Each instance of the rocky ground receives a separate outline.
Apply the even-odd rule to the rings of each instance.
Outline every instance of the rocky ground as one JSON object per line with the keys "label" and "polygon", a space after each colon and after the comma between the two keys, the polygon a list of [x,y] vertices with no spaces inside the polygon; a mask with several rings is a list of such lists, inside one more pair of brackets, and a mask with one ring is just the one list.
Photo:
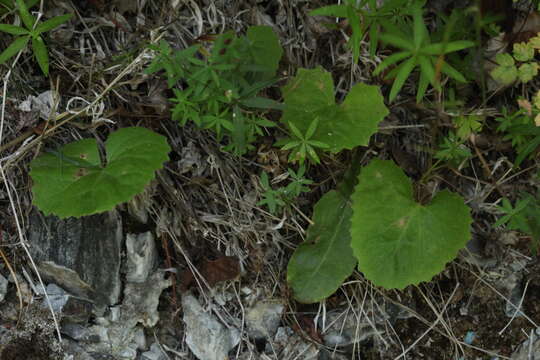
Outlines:
{"label": "rocky ground", "polygon": [[[261,197],[259,174],[262,169],[278,177],[287,171],[287,161],[278,148],[268,147],[263,138],[252,153],[240,158],[221,150],[213,135],[192,125],[181,127],[171,119],[165,77],[143,73],[153,55],[145,46],[162,36],[179,49],[208,35],[231,29],[241,34],[249,25],[269,25],[278,34],[285,53],[279,68],[284,81],[300,67],[310,68],[321,65],[333,74],[338,99],[359,80],[387,85],[370,75],[383,56],[369,57],[367,43],[362,43],[360,65],[352,65],[346,24],[336,31],[322,26],[323,18],[308,16],[309,11],[332,1],[275,0],[110,1],[88,0],[75,1],[53,0],[44,3],[45,18],[70,12],[76,16],[49,34],[47,44],[51,60],[50,78],[44,78],[30,56],[23,55],[4,82],[5,107],[0,128],[0,212],[0,360],[19,359],[193,359],[208,360],[241,359],[532,359],[540,357],[540,264],[525,235],[492,227],[494,218],[481,213],[493,205],[492,188],[469,173],[467,177],[448,172],[439,174],[478,214],[473,225],[473,238],[456,260],[430,282],[399,291],[378,289],[356,271],[333,296],[322,302],[308,305],[295,302],[286,283],[287,262],[305,234],[314,203],[335,184],[346,168],[351,154],[338,155],[309,170],[315,185],[298,199],[296,207],[278,218],[257,204]],[[42,214],[33,206],[28,164],[44,148],[88,137],[103,136],[119,126],[144,126],[166,136],[172,148],[171,158],[144,192],[131,201],[103,214],[62,220]],[[422,121],[433,114],[415,103],[412,92],[390,108],[390,114],[366,151],[397,161],[413,177],[425,171],[425,154],[414,151],[430,140]],[[499,178],[506,191],[539,185],[528,172],[516,172]],[[512,168],[504,159],[487,156],[487,161],[501,173]],[[45,137],[41,137],[52,113],[59,119]],[[0,48],[5,48],[11,39],[1,34]],[[428,8],[435,12],[441,3],[432,1]],[[68,117],[83,108],[86,116]],[[13,21],[14,16],[7,14],[2,22]],[[7,75],[8,67],[3,65],[0,74]]]}

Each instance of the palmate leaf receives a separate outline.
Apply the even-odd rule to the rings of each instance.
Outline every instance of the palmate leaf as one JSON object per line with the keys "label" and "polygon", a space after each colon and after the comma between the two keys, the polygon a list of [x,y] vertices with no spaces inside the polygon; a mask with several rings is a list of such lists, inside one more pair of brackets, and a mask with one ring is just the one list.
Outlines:
{"label": "palmate leaf", "polygon": [[[123,128],[110,135],[106,143],[107,163],[105,167],[101,167],[97,144],[94,139],[85,139],[65,145],[59,152],[61,157],[49,153],[41,155],[32,161],[30,174],[34,183],[32,190],[35,205],[47,215],[52,213],[62,218],[73,216],[79,217],[110,210],[118,204],[128,201],[137,194],[143,191],[145,186],[152,180],[155,171],[159,169],[168,158],[169,147],[165,137],[140,127]],[[83,166],[77,159],[82,159],[87,166]],[[67,162],[63,157],[73,159]]]}
{"label": "palmate leaf", "polygon": [[321,68],[314,69],[299,69],[297,74],[283,89],[285,108],[281,121],[288,125],[291,130],[291,123],[298,129],[300,133],[305,134],[314,119],[318,118],[318,126],[311,139],[329,145],[329,151],[336,153],[344,149],[351,149],[357,146],[366,146],[372,134],[376,132],[378,123],[388,114],[388,110],[385,106],[379,87],[360,83],[353,86],[343,103],[339,106],[335,103],[333,82],[330,74]]}
{"label": "palmate leaf", "polygon": [[427,281],[444,269],[445,264],[453,259],[470,238],[470,227],[472,220],[468,208],[460,196],[445,190],[438,193],[428,205],[422,205],[414,201],[411,183],[402,170],[391,161],[385,161],[376,159],[362,169],[358,179],[358,183],[352,196],[351,243],[354,254],[358,261],[359,270],[376,285],[388,288],[403,288],[409,285]]}

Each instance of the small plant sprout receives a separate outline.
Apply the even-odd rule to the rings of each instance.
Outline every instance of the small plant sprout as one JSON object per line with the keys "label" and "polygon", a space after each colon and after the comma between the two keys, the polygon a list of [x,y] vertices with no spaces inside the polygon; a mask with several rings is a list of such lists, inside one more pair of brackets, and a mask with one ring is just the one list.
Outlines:
{"label": "small plant sprout", "polygon": [[24,0],[16,0],[17,8],[20,17],[24,26],[18,26],[7,24],[0,24],[0,31],[8,33],[16,37],[14,41],[0,54],[0,64],[4,63],[9,59],[14,56],[26,46],[28,42],[31,42],[31,48],[44,75],[48,76],[49,70],[49,62],[48,51],[42,36],[43,33],[51,30],[59,26],[69,20],[73,14],[68,14],[55,17],[40,23],[30,12]]}
{"label": "small plant sprout", "polygon": [[292,122],[288,124],[294,137],[294,138],[287,139],[281,149],[284,150],[290,150],[291,152],[289,156],[289,162],[298,162],[302,165],[307,158],[315,164],[321,163],[318,155],[316,149],[328,149],[329,145],[316,140],[312,140],[313,135],[314,135],[318,125],[318,118],[315,118],[311,123],[304,136],[297,127]]}

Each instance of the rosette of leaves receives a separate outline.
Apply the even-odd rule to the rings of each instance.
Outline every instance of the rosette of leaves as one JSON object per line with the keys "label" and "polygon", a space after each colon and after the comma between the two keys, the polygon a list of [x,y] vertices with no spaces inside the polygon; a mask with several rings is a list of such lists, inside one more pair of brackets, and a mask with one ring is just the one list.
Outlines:
{"label": "rosette of leaves", "polygon": [[62,218],[73,216],[78,217],[111,210],[118,204],[128,201],[143,190],[154,177],[156,172],[168,158],[169,146],[165,137],[141,127],[122,128],[111,134],[105,143],[106,161],[102,164],[97,143],[94,139],[85,139],[68,144],[57,150],[50,150],[34,159],[31,163],[33,202],[45,215],[54,214]]}
{"label": "rosette of leaves", "polygon": [[413,0],[391,0],[385,1],[381,4],[375,0],[345,0],[343,4],[331,5],[326,6],[313,10],[308,14],[312,16],[333,16],[347,19],[352,33],[348,43],[352,50],[354,63],[357,63],[359,58],[361,41],[365,34],[369,33],[369,47],[370,55],[374,56],[376,52],[379,38],[381,24],[385,22],[396,22],[408,15],[412,4],[422,7],[425,1]]}
{"label": "rosette of leaves", "polygon": [[432,43],[426,26],[423,19],[422,8],[417,5],[412,9],[413,19],[412,29],[406,25],[400,27],[388,22],[382,24],[385,31],[378,37],[382,42],[401,50],[385,58],[377,67],[372,74],[376,76],[391,66],[397,65],[386,74],[385,79],[394,79],[388,101],[393,101],[415,68],[419,68],[420,73],[416,101],[420,103],[430,83],[435,88],[440,90],[440,83],[438,79],[439,71],[459,82],[466,82],[465,77],[457,70],[444,60],[444,55],[471,47],[475,45],[473,41],[461,40],[446,42]]}
{"label": "rosette of leaves", "polygon": [[[4,63],[10,58],[14,56],[31,41],[31,48],[41,69],[45,76],[48,76],[49,70],[49,61],[48,52],[42,34],[59,26],[69,20],[73,14],[67,14],[55,17],[38,24],[36,24],[37,20],[29,11],[29,5],[34,5],[36,1],[31,1],[28,6],[24,0],[16,0],[16,7],[21,18],[24,26],[18,26],[7,24],[0,24],[0,31],[8,33],[16,36],[15,40],[0,54],[0,64]],[[8,2],[2,1],[3,6]]]}

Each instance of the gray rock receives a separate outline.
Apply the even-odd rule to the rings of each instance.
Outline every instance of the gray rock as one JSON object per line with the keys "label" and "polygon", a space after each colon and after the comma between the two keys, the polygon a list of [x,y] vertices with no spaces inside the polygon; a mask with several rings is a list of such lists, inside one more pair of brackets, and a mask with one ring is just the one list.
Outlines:
{"label": "gray rock", "polygon": [[227,359],[227,355],[240,341],[239,332],[235,329],[230,329],[221,324],[211,313],[204,311],[196,298],[192,295],[188,293],[182,296],[182,305],[184,313],[184,321],[186,325],[186,342],[189,348],[198,359],[203,360],[222,360]]}
{"label": "gray rock", "polygon": [[120,275],[120,270],[122,239],[122,226],[121,221],[116,211],[78,218],[70,218],[62,220],[54,216],[45,217],[35,209],[30,216],[28,238],[31,254],[36,261],[43,277],[48,282],[55,283],[75,295],[88,299],[101,306],[111,305],[118,302],[121,288]]}
{"label": "gray rock", "polygon": [[0,274],[0,302],[3,302],[7,293],[8,281],[5,277]]}
{"label": "gray rock", "polygon": [[249,336],[255,339],[260,339],[264,338],[269,339],[274,336],[280,323],[284,308],[283,304],[277,301],[264,301],[257,303],[252,307],[247,310],[246,316],[246,320]]}
{"label": "gray rock", "polygon": [[279,327],[276,332],[273,343],[267,343],[267,347],[265,351],[267,355],[279,354],[279,359],[291,359],[314,360],[318,359],[321,350],[314,344],[307,341],[296,333],[289,327]]}
{"label": "gray rock", "polygon": [[[46,289],[52,309],[57,313],[61,314],[63,323],[80,323],[82,324],[87,323],[91,315],[92,309],[92,303],[86,299],[78,298],[67,293],[61,288],[54,284],[48,284]],[[41,304],[44,309],[49,309],[49,305],[45,298]],[[37,289],[41,291],[41,288]]]}
{"label": "gray rock", "polygon": [[157,310],[159,298],[163,290],[171,285],[171,279],[164,279],[163,272],[155,272],[143,283],[127,283],[124,292],[124,300],[122,304],[111,308],[111,314],[107,317],[100,317],[96,319],[96,325],[89,328],[87,333],[77,335],[85,340],[85,346],[86,352],[100,354],[112,354],[115,358],[126,359],[136,359],[139,350],[146,350],[147,346],[145,334],[140,324],[147,327],[155,326],[159,319]]}
{"label": "gray rock", "polygon": [[157,262],[157,253],[154,238],[151,232],[147,232],[138,235],[132,234],[127,234],[126,239],[127,266],[128,270],[126,277],[127,281],[137,283],[142,283],[146,281],[148,277],[153,271]]}
{"label": "gray rock", "polygon": [[153,343],[150,347],[150,350],[142,353],[141,356],[143,360],[166,360],[168,359],[167,355],[163,352],[161,348],[157,343]]}
{"label": "gray rock", "polygon": [[[384,332],[383,330],[374,329],[372,325],[367,321],[358,321],[357,317],[350,311],[345,311],[340,313],[336,312],[331,312],[327,313],[324,325],[321,318],[319,323],[325,345],[332,347],[338,346],[339,347],[345,346],[360,342]],[[379,318],[374,320],[378,323]],[[383,321],[381,317],[380,321]]]}

